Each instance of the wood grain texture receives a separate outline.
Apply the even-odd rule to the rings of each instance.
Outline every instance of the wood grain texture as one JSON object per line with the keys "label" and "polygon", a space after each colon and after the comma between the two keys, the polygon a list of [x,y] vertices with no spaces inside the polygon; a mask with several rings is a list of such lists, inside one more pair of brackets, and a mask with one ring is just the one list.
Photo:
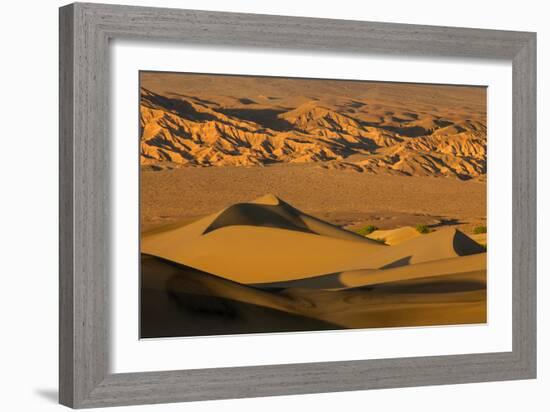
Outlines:
{"label": "wood grain texture", "polygon": [[[293,394],[533,378],[536,373],[536,154],[536,37],[533,33],[273,16],[76,3],[60,9],[60,403],[75,408]],[[333,53],[381,53],[463,58],[494,58],[512,61],[514,110],[513,205],[513,351],[501,353],[281,365],[125,374],[109,374],[108,306],[109,286],[109,118],[109,40],[117,38],[160,41],[176,41],[197,44],[291,49],[325,51]]]}
{"label": "wood grain texture", "polygon": [[518,353],[522,365],[535,377],[536,373],[536,235],[536,87],[536,37],[532,36],[519,51],[513,60],[513,226],[513,351]]}
{"label": "wood grain texture", "polygon": [[73,277],[73,217],[73,189],[74,185],[73,160],[73,114],[74,110],[73,89],[73,54],[74,20],[66,8],[59,16],[60,27],[59,62],[60,66],[59,81],[59,125],[60,131],[59,154],[59,217],[60,221],[59,234],[59,336],[59,399],[61,403],[68,405],[74,403],[73,392],[74,372],[75,368],[73,364],[74,352],[72,343],[74,334]]}

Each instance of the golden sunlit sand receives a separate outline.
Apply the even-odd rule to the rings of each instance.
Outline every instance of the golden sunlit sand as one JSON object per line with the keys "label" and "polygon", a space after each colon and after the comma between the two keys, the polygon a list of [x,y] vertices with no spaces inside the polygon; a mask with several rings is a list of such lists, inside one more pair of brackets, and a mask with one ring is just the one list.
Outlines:
{"label": "golden sunlit sand", "polygon": [[[379,327],[466,323],[481,323],[486,321],[486,254],[479,244],[456,229],[448,228],[409,239],[392,246],[343,230],[304,213],[270,194],[250,202],[232,206],[192,223],[155,230],[142,236],[142,301],[146,308],[159,314],[146,313],[142,336],[161,336],[199,334]],[[193,326],[182,318],[179,322],[170,320],[181,311],[194,320]]]}
{"label": "golden sunlit sand", "polygon": [[388,83],[356,82],[142,72],[140,108],[141,338],[184,336],[485,323],[486,315],[486,99],[485,88]]}

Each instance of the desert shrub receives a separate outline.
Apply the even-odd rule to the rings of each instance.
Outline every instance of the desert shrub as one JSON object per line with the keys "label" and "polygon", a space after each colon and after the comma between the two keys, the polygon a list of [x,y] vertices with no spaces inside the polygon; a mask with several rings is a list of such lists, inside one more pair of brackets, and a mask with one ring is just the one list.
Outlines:
{"label": "desert shrub", "polygon": [[382,244],[386,244],[386,239],[384,238],[374,238],[376,239],[371,239],[377,242]]}
{"label": "desert shrub", "polygon": [[474,234],[482,234],[487,233],[487,227],[485,226],[478,226],[474,228],[473,231]]}
{"label": "desert shrub", "polygon": [[367,226],[366,226],[357,230],[356,232],[361,235],[364,236],[366,236],[379,229],[377,227],[373,225],[369,225]]}
{"label": "desert shrub", "polygon": [[422,234],[426,234],[430,232],[430,230],[428,226],[424,224],[420,224],[416,226],[416,230],[420,233]]}

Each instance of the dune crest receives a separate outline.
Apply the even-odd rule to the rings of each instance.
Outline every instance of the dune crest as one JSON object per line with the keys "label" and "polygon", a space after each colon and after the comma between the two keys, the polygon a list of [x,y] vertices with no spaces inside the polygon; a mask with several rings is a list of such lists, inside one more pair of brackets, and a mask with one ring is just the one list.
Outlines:
{"label": "dune crest", "polygon": [[249,203],[261,204],[266,205],[271,205],[275,206],[280,204],[282,200],[273,194],[269,193],[265,195],[264,195],[253,200]]}
{"label": "dune crest", "polygon": [[394,246],[387,246],[339,228],[302,212],[273,195],[269,194],[249,203],[239,203],[191,224],[155,231],[142,237],[141,248],[143,253],[162,258],[244,284],[288,281],[356,270],[386,269],[485,252],[481,246],[456,229],[448,228],[408,240]]}

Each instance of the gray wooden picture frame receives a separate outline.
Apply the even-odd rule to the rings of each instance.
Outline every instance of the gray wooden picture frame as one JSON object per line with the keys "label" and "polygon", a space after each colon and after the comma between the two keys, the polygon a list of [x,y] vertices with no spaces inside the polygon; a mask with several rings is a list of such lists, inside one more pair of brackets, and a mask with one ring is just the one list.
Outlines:
{"label": "gray wooden picture frame", "polygon": [[[268,396],[371,389],[536,378],[536,37],[535,33],[275,16],[76,3],[60,8],[60,309],[59,314],[60,403],[75,408]],[[511,61],[513,66],[513,288],[513,350],[509,352],[261,366],[115,374],[109,373],[109,273],[108,205],[109,181],[109,40],[118,38],[184,42],[202,45],[221,45],[339,52],[396,54],[467,58],[493,58]]]}

